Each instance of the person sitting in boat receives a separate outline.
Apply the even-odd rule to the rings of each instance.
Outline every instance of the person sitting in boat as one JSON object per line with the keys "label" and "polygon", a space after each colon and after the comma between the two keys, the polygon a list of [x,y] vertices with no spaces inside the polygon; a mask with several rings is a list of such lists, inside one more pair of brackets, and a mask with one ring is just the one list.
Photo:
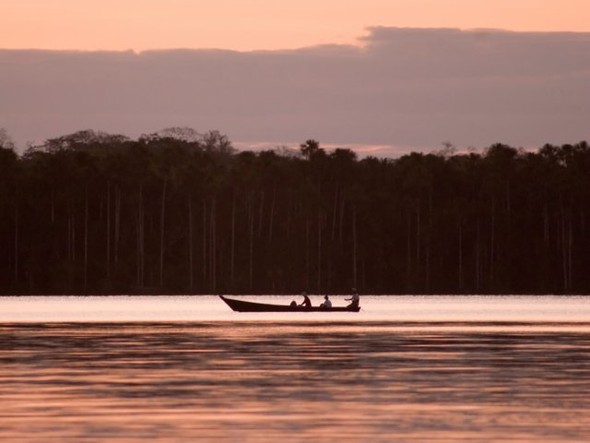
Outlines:
{"label": "person sitting in boat", "polygon": [[299,304],[299,306],[307,308],[311,308],[312,305],[310,300],[306,292],[302,292],[303,300],[301,304]]}
{"label": "person sitting in boat", "polygon": [[332,308],[332,304],[327,294],[326,296],[325,294],[324,301],[320,306],[322,308],[328,310]]}
{"label": "person sitting in boat", "polygon": [[357,308],[359,305],[360,301],[360,297],[356,289],[354,288],[353,287],[352,292],[353,292],[351,298],[347,299],[344,300],[348,301],[352,301],[351,302],[347,307],[348,308]]}

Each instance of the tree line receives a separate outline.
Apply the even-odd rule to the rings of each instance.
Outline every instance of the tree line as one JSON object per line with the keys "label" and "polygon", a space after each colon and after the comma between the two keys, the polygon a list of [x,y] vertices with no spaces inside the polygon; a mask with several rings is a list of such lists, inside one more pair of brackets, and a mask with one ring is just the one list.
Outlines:
{"label": "tree line", "polygon": [[450,148],[431,154],[413,153],[395,159],[370,157],[359,159],[351,149],[324,150],[316,140],[308,140],[297,150],[235,151],[227,137],[214,130],[203,135],[187,128],[173,128],[134,139],[87,130],[51,139],[18,155],[4,132],[0,140],[0,288],[2,294],[237,293],[348,293],[353,286],[365,293],[454,294],[477,293],[587,294],[590,290],[590,220],[590,148],[586,142],[558,146],[546,145],[531,152],[498,143],[480,152],[453,152]]}

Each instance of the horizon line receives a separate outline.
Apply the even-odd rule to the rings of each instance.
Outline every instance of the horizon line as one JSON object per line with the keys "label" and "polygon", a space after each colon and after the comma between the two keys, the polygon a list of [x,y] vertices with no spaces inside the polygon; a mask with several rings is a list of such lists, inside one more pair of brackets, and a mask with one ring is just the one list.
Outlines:
{"label": "horizon line", "polygon": [[483,33],[488,32],[493,33],[514,34],[573,35],[571,34],[590,35],[590,31],[560,30],[519,30],[499,28],[476,27],[472,28],[454,27],[408,27],[377,25],[371,25],[364,28],[365,34],[359,36],[349,43],[321,43],[271,49],[266,48],[236,49],[225,47],[206,46],[202,47],[190,47],[178,46],[174,47],[130,48],[109,49],[105,48],[96,48],[84,49],[80,48],[24,47],[0,47],[0,51],[59,52],[82,53],[132,53],[136,55],[152,52],[185,51],[189,52],[193,51],[214,52],[247,53],[294,52],[308,49],[323,48],[356,48],[361,49],[365,48],[372,32],[376,30],[434,31],[442,31],[462,33]]}

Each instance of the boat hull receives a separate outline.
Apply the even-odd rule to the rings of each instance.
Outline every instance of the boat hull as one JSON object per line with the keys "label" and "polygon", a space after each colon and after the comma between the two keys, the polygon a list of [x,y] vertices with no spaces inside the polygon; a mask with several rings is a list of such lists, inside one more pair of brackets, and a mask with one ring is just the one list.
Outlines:
{"label": "boat hull", "polygon": [[318,306],[314,307],[293,306],[287,305],[278,305],[252,302],[228,298],[224,296],[219,296],[233,311],[242,312],[327,312],[359,312],[361,307],[333,307],[329,309],[323,308]]}

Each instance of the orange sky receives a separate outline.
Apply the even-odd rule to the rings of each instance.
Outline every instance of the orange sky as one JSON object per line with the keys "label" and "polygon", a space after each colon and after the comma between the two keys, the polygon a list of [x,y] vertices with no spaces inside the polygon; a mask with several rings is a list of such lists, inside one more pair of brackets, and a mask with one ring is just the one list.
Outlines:
{"label": "orange sky", "polygon": [[217,48],[241,50],[294,48],[329,43],[353,43],[365,33],[365,28],[371,26],[483,28],[494,28],[521,31],[567,31],[590,32],[590,0],[299,0],[295,1],[261,0],[1,0],[0,5],[0,48],[78,49],[83,50],[135,50],[177,48]]}

